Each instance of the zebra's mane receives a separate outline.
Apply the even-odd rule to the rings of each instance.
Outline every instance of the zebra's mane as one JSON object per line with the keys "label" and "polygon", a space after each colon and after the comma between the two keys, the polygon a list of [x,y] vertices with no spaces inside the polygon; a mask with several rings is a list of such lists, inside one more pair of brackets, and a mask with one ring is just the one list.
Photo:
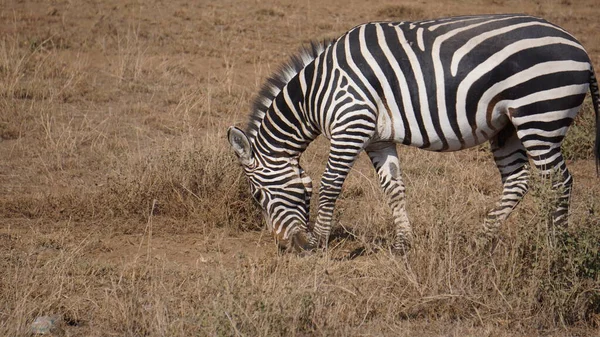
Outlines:
{"label": "zebra's mane", "polygon": [[333,41],[327,40],[317,42],[313,41],[308,46],[304,46],[266,80],[254,101],[246,131],[247,136],[251,139],[255,138],[259,127],[268,109],[272,104],[273,101],[289,81],[293,79],[301,70],[317,58]]}

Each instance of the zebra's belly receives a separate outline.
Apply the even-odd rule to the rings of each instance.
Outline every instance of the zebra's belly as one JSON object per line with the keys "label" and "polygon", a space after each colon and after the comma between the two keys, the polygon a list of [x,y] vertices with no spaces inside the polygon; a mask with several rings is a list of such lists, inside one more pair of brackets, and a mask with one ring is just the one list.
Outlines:
{"label": "zebra's belly", "polygon": [[387,111],[378,115],[377,129],[378,133],[377,138],[382,141],[391,141],[421,148],[426,150],[435,151],[455,151],[464,149],[484,143],[496,134],[509,123],[508,117],[494,110],[493,118],[490,126],[483,116],[477,122],[475,126],[470,125],[466,118],[457,118],[451,123],[432,123],[426,124],[428,118],[432,118],[430,113],[421,113],[422,122],[410,119],[400,111]]}

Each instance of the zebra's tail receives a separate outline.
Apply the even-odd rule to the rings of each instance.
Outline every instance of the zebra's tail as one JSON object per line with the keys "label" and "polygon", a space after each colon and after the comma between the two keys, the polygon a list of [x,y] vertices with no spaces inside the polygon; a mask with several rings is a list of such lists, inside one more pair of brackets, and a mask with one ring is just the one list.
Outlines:
{"label": "zebra's tail", "polygon": [[596,165],[596,170],[597,176],[600,176],[600,130],[599,126],[600,120],[600,93],[598,84],[593,67],[591,68],[590,85],[590,92],[593,106],[595,114],[595,124],[596,132],[594,152]]}

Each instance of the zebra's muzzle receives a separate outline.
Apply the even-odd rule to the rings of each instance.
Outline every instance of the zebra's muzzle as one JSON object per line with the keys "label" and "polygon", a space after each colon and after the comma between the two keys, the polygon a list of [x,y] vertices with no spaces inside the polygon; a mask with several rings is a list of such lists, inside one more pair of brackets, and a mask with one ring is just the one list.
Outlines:
{"label": "zebra's muzzle", "polygon": [[314,250],[317,247],[311,243],[312,234],[310,232],[303,230],[298,230],[291,234],[289,238],[285,239],[280,235],[275,234],[275,238],[280,249],[284,251],[291,251],[301,255],[304,255]]}
{"label": "zebra's muzzle", "polygon": [[305,254],[310,252],[314,250],[316,246],[312,244],[310,238],[313,235],[307,231],[298,231],[292,235],[291,240],[292,244],[292,248],[296,253],[301,254]]}

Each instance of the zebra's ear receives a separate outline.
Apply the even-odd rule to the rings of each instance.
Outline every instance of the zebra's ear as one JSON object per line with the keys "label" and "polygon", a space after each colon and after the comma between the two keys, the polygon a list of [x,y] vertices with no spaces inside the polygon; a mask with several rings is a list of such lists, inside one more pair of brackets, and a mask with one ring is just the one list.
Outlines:
{"label": "zebra's ear", "polygon": [[231,126],[228,130],[228,139],[233,150],[240,160],[243,165],[248,165],[251,163],[253,154],[250,142],[246,135],[243,131],[236,127]]}

